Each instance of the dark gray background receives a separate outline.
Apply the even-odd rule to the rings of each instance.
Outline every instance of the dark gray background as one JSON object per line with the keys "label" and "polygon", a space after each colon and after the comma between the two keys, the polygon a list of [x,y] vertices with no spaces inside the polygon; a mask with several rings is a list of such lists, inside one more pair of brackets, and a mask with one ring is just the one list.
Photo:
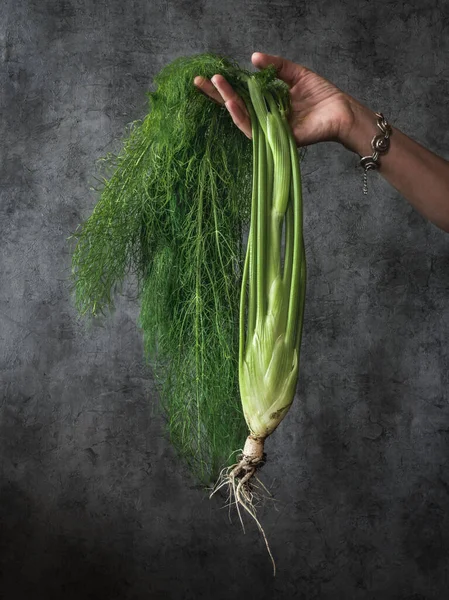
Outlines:
{"label": "dark gray background", "polygon": [[392,124],[443,157],[449,158],[449,7],[447,2],[271,2],[107,0],[2,0],[0,20],[1,59],[0,348],[0,495],[0,597],[7,599],[175,599],[286,598],[335,600],[384,599],[439,600],[447,597],[449,549],[448,397],[449,271],[448,236],[426,221],[377,173],[369,172],[369,196],[362,195],[362,175],[357,156],[334,142],[310,146],[303,165],[308,291],[300,383],[293,409],[266,445],[269,461],[260,474],[276,495],[278,511],[267,507],[261,516],[279,569],[273,580],[268,554],[253,522],[244,536],[235,517],[231,525],[218,497],[211,501],[178,463],[164,433],[150,372],[144,365],[133,283],[129,282],[113,316],[88,328],[75,311],[66,285],[71,263],[67,238],[95,206],[96,159],[117,148],[126,124],[145,115],[146,95],[155,74],[174,57],[208,50],[225,53],[249,68],[252,50],[282,54],[315,70],[375,110],[381,110]]}

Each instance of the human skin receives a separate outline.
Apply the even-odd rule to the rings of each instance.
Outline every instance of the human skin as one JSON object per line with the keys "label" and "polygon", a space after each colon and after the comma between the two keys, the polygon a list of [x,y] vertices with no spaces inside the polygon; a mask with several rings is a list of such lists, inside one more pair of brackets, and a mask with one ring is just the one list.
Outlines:
{"label": "human skin", "polygon": [[[276,68],[278,77],[287,83],[290,88],[292,111],[288,119],[298,146],[307,146],[323,141],[336,141],[361,157],[373,154],[371,143],[373,136],[380,133],[375,112],[327,80],[306,67],[278,56],[256,52],[251,56],[254,67],[263,68],[272,63]],[[449,232],[449,162],[412,139],[390,123],[392,131],[388,153],[380,155],[378,172],[426,218],[444,231]],[[251,122],[243,100],[223,77],[217,73],[209,80],[199,76],[194,79],[195,85],[212,99],[226,106],[234,122],[247,137],[251,139]]]}

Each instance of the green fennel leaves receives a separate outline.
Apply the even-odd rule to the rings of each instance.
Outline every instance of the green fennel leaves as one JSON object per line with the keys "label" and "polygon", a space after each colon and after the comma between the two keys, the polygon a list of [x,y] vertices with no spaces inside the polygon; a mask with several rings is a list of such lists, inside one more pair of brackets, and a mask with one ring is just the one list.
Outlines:
{"label": "green fennel leaves", "polygon": [[224,465],[230,464],[231,454],[242,446],[248,432],[239,396],[239,307],[245,256],[244,235],[250,223],[253,180],[253,144],[235,126],[225,108],[211,101],[193,85],[194,76],[222,74],[247,102],[251,102],[247,81],[257,81],[258,90],[269,93],[278,106],[288,109],[289,95],[287,86],[275,78],[274,69],[269,68],[255,74],[249,73],[230,60],[212,53],[177,59],[163,69],[155,78],[156,90],[149,93],[149,112],[142,121],[134,123],[118,155],[105,157],[108,173],[93,212],[72,234],[76,241],[72,261],[72,276],[75,304],[81,314],[93,316],[113,308],[115,295],[128,274],[137,279],[140,307],[139,324],[142,330],[146,356],[160,385],[160,400],[165,414],[169,438],[197,478],[206,485],[213,482]]}

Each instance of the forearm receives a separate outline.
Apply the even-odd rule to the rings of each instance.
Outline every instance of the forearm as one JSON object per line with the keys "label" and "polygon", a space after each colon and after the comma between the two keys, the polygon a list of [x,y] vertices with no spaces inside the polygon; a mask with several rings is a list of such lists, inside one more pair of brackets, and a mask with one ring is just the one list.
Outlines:
{"label": "forearm", "polygon": [[[389,151],[379,157],[379,173],[409,201],[421,214],[443,230],[449,232],[449,162],[424,147],[391,125],[392,131]],[[350,102],[353,115],[353,122],[347,133],[341,141],[345,147],[362,156],[372,155],[371,141],[374,135],[380,133],[375,112],[369,109],[351,97]]]}

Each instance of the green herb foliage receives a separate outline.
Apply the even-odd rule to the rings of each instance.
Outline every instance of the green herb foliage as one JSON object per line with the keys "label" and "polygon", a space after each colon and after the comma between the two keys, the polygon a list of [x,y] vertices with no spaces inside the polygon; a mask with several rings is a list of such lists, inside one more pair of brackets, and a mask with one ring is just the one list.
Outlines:
{"label": "green herb foliage", "polygon": [[91,215],[75,232],[76,245],[73,252],[72,280],[76,306],[82,315],[96,316],[114,308],[114,295],[120,291],[125,277],[132,274],[137,280],[140,308],[139,324],[143,330],[145,354],[160,385],[160,397],[171,441],[198,479],[206,485],[215,480],[221,467],[232,462],[231,453],[242,447],[247,431],[238,392],[239,303],[244,257],[243,236],[250,218],[252,175],[252,144],[235,126],[225,108],[211,101],[192,84],[196,74],[208,77],[220,72],[248,102],[247,82],[249,76],[258,78],[264,89],[269,89],[286,104],[288,100],[288,88],[276,79],[272,67],[252,75],[228,59],[211,53],[176,59],[155,77],[156,90],[149,93],[149,113],[143,120],[133,124],[118,155],[107,155],[99,200]]}

